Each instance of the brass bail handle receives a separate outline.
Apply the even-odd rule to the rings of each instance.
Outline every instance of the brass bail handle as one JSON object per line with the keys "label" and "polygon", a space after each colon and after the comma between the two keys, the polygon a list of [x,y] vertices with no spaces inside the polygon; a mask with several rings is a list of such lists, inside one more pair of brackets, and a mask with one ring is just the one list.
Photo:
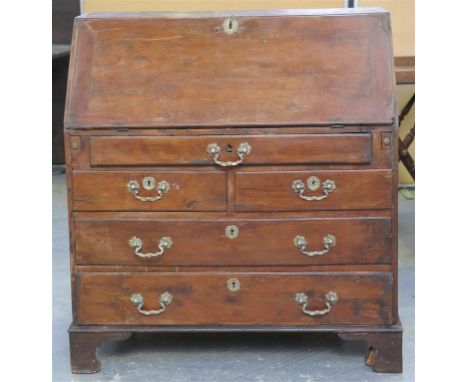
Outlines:
{"label": "brass bail handle", "polygon": [[157,201],[163,198],[166,193],[170,190],[170,184],[165,180],[161,180],[156,186],[156,180],[152,177],[145,177],[142,181],[143,188],[146,190],[151,190],[156,189],[156,196],[147,196],[147,197],[139,195],[140,190],[140,186],[137,180],[130,180],[127,184],[127,188],[130,193],[137,199],[144,202],[152,202]]}
{"label": "brass bail handle", "polygon": [[306,246],[307,248],[308,243],[304,236],[296,236],[293,240],[294,246],[299,249],[300,252],[305,255],[311,257],[324,255],[329,252],[332,247],[336,246],[336,239],[334,235],[328,234],[323,237],[322,241],[324,248],[323,250],[311,251],[310,252],[306,251]]}
{"label": "brass bail handle", "polygon": [[318,201],[327,198],[330,193],[336,190],[336,185],[334,181],[328,179],[321,184],[321,182],[318,177],[312,176],[307,179],[307,188],[311,191],[315,191],[319,189],[322,184],[322,195],[314,195],[308,196],[304,195],[306,186],[302,180],[295,180],[292,184],[292,188],[295,192],[299,194],[299,197],[307,201]]}
{"label": "brass bail handle", "polygon": [[307,309],[308,302],[308,298],[306,294],[302,292],[296,294],[295,300],[297,304],[302,306],[302,310],[304,314],[312,317],[317,316],[322,316],[328,314],[331,310],[338,300],[338,296],[335,292],[331,291],[324,296],[324,301],[326,308],[312,311]]}
{"label": "brass bail handle", "polygon": [[139,238],[134,236],[129,241],[129,246],[134,249],[135,255],[142,258],[150,258],[162,256],[166,249],[171,249],[173,242],[170,237],[164,237],[159,240],[158,247],[159,251],[152,253],[142,253],[141,250],[143,245],[143,241]]}
{"label": "brass bail handle", "polygon": [[220,146],[216,143],[212,143],[207,146],[207,151],[213,160],[215,164],[224,167],[230,167],[239,165],[243,163],[245,157],[249,155],[252,149],[248,143],[241,143],[237,150],[237,154],[239,158],[237,161],[220,161],[219,159],[221,154],[221,150]]}
{"label": "brass bail handle", "polygon": [[172,302],[173,297],[170,293],[166,291],[160,295],[159,303],[160,305],[160,309],[154,310],[147,310],[143,308],[144,304],[144,299],[141,294],[137,293],[131,295],[130,300],[140,314],[148,316],[159,315],[165,311],[167,306]]}

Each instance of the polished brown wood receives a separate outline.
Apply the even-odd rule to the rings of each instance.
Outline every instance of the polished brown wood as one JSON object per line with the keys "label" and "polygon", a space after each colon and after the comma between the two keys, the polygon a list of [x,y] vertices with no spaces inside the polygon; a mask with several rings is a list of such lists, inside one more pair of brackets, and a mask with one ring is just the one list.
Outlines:
{"label": "polished brown wood", "polygon": [[[217,218],[176,218],[166,217],[159,219],[120,220],[116,217],[109,219],[75,220],[76,234],[75,239],[76,257],[78,265],[168,265],[185,266],[278,265],[351,264],[389,264],[391,260],[391,219],[387,217],[363,217],[327,219],[321,216],[286,219],[282,217],[263,219],[246,217],[226,219],[222,215]],[[310,257],[303,254],[294,246],[293,239],[299,235],[304,236],[308,242],[307,251],[324,250],[323,237],[332,233],[336,238],[337,244],[325,255]],[[162,237],[170,237],[174,244],[160,256],[152,258],[137,257],[134,250],[129,244],[129,238],[136,236],[143,240],[142,253],[158,252],[158,243]],[[226,236],[226,229],[233,225],[239,229],[238,237],[232,239]]]}
{"label": "polished brown wood", "polygon": [[[75,211],[132,211],[178,211],[182,210],[189,211],[222,211],[226,209],[226,176],[223,172],[203,171],[196,172],[184,171],[170,172],[149,170],[126,172],[117,171],[99,172],[74,172],[73,177],[73,202]],[[142,182],[144,178],[149,176],[154,177],[157,183],[163,180],[167,181],[170,185],[168,192],[158,202],[143,202],[137,199],[129,192],[127,185],[129,181],[134,180],[140,184],[140,196],[153,196],[157,195],[155,190],[148,191],[143,188]]]}
{"label": "polished brown wood", "polygon": [[[244,12],[184,14],[115,14],[110,18],[106,15],[96,14],[79,17],[75,24],[75,37],[65,124],[69,127],[116,127],[276,125],[392,124],[395,110],[393,62],[388,13],[378,10],[352,14],[344,10],[317,17],[304,17],[309,11],[299,10],[278,15],[267,11],[254,13]],[[233,17],[239,28],[233,33],[225,32],[223,23]],[[153,22],[158,16],[164,22]]]}
{"label": "polished brown wood", "polygon": [[[185,165],[214,165],[213,158],[206,152],[209,144],[216,143],[222,151],[221,161],[234,161],[238,159],[237,150],[240,144],[247,143],[251,146],[251,153],[245,157],[243,164],[284,164],[293,163],[305,164],[318,163],[371,163],[371,134],[323,134],[319,135],[306,134],[285,136],[245,135],[227,137],[220,135],[201,137],[92,137],[90,143],[90,160],[91,166],[110,166]],[[333,152],[328,147],[334,147]]]}
{"label": "polished brown wood", "polygon": [[369,351],[366,358],[366,364],[372,367],[373,370],[377,372],[388,373],[402,373],[402,331],[401,326],[397,326],[397,330],[382,333],[368,332],[353,333],[351,332],[342,332],[338,334],[340,338],[344,340],[361,341],[365,341],[369,347]]}
{"label": "polished brown wood", "polygon": [[[76,170],[90,170],[110,168],[115,170],[142,169],[152,166],[163,166],[168,169],[192,168],[196,169],[202,166],[219,169],[207,152],[207,144],[215,142],[208,139],[204,141],[203,137],[218,137],[223,142],[220,160],[237,160],[237,146],[231,142],[244,143],[246,137],[253,136],[255,143],[250,154],[244,158],[245,165],[235,168],[241,170],[252,165],[256,167],[270,165],[269,159],[282,160],[277,164],[286,164],[289,168],[308,169],[312,164],[319,169],[333,169],[338,163],[342,169],[368,168],[391,168],[392,164],[391,145],[384,148],[382,140],[384,135],[392,134],[392,128],[377,126],[365,126],[341,127],[276,127],[266,126],[262,128],[200,128],[186,129],[180,128],[136,129],[116,129],[112,131],[104,129],[84,130],[70,130],[73,146],[71,152],[71,163]],[[166,142],[172,144],[172,152],[159,143]],[[367,135],[370,140],[370,148],[365,142]],[[260,138],[265,138],[269,144],[261,143]],[[178,150],[183,151],[183,156],[177,154]],[[307,145],[303,144],[301,140],[307,140]],[[292,157],[287,160],[286,152]],[[333,153],[340,159],[333,159]],[[138,164],[132,163],[131,160],[136,160]],[[126,164],[109,164],[118,162]],[[237,140],[239,136],[245,139]],[[102,162],[110,163],[104,166]],[[114,148],[116,141],[118,147]],[[362,163],[354,163],[362,160]]]}
{"label": "polished brown wood", "polygon": [[[382,209],[390,208],[392,203],[392,171],[378,170],[366,171],[354,170],[318,171],[312,170],[310,171],[299,171],[237,172],[235,178],[236,189],[235,200],[235,209],[239,211],[292,211]],[[336,190],[332,191],[324,200],[308,201],[300,198],[298,193],[293,190],[292,185],[295,180],[301,180],[306,184],[307,179],[312,176],[318,177],[322,183],[328,179],[334,181],[336,185]],[[311,191],[306,187],[304,196],[320,196],[324,193],[321,188],[315,191]]]}
{"label": "polished brown wood", "polygon": [[[73,319],[70,331],[72,370],[77,373],[98,370],[95,350],[103,339],[125,338],[133,332],[201,331],[331,331],[367,341],[372,348],[368,362],[376,371],[393,372],[401,368],[401,327],[398,320],[397,193],[398,140],[389,14],[379,9],[345,11],[268,11],[180,14],[89,14],[76,20],[68,88],[65,137],[69,213]],[[138,181],[141,197],[155,196],[157,191],[144,189],[142,182],[145,177],[168,181],[169,191],[158,201],[140,201],[128,190],[128,181]],[[321,196],[324,181],[333,180],[337,187],[322,200],[304,201],[292,187],[293,180],[306,181],[314,175],[322,182],[314,192],[306,187],[305,196]],[[236,161],[240,143],[249,143],[252,152],[234,167],[216,165],[206,149],[211,142],[220,145],[220,161]],[[141,309],[161,309],[159,298],[166,290],[174,298],[159,315],[143,315],[129,298],[139,292],[145,300]],[[172,245],[156,258],[140,258],[128,241],[133,237],[142,239],[141,253],[156,252],[161,238],[170,236]],[[292,240],[299,235],[308,240],[304,252],[325,250],[324,235],[334,235],[337,243],[320,256],[305,256]],[[326,310],[311,318],[295,300],[300,291],[308,296],[307,310]],[[339,299],[328,309],[324,299],[327,292],[336,291]],[[237,277],[241,289],[232,292],[227,281]],[[230,236],[227,226],[236,226],[239,235]]]}
{"label": "polished brown wood", "polygon": [[[223,275],[206,273],[197,274],[180,272],[151,274],[147,273],[85,274],[78,274],[79,297],[76,324],[156,324],[177,325],[182,324],[258,324],[262,325],[277,324],[310,325],[333,324],[365,324],[388,325],[392,323],[391,306],[392,273],[318,273],[314,274],[294,273],[241,273],[231,272]],[[312,317],[303,314],[301,306],[295,302],[296,293],[304,292],[309,296],[309,310],[325,309],[324,296],[329,291],[337,292],[338,300],[327,315]],[[130,300],[131,294],[138,293],[143,296],[145,302],[144,309],[160,309],[159,301],[160,295],[167,291],[173,295],[173,300],[161,315],[147,316],[140,314]],[[237,293],[228,290],[227,281],[236,277],[240,283],[240,289]]]}
{"label": "polished brown wood", "polygon": [[100,370],[101,363],[99,358],[96,353],[96,350],[104,340],[123,340],[128,339],[131,335],[130,331],[125,332],[119,331],[82,332],[70,328],[69,330],[70,348],[70,356],[71,368],[73,373],[94,373]]}

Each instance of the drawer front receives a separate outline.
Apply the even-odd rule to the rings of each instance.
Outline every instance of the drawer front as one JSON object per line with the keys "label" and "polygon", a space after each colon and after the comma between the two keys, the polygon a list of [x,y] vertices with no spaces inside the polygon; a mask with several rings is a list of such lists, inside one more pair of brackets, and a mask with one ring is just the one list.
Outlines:
{"label": "drawer front", "polygon": [[391,218],[384,217],[322,218],[317,217],[296,219],[190,219],[86,220],[75,220],[75,242],[77,265],[169,265],[173,266],[248,265],[305,265],[328,264],[389,264],[391,260]]}
{"label": "drawer front", "polygon": [[[392,273],[335,273],[304,273],[300,274],[276,273],[203,274],[191,273],[108,273],[78,274],[77,279],[77,324],[187,325],[196,324],[257,324],[261,325],[276,324],[305,325],[339,324],[384,325],[392,323]],[[318,316],[308,316],[303,309],[307,312],[316,312]],[[150,311],[154,313],[146,316],[143,312]]]}
{"label": "drawer front", "polygon": [[341,170],[339,171],[318,171],[236,172],[235,177],[235,210],[240,211],[297,211],[320,210],[357,210],[386,209],[392,207],[392,172],[388,170]]}
{"label": "drawer front", "polygon": [[[266,135],[258,136],[246,135],[220,135],[193,137],[146,137],[142,136],[134,137],[90,137],[90,158],[91,166],[131,166],[154,165],[213,165],[216,159],[221,162],[232,161],[241,161],[243,165],[258,164],[271,164],[292,163],[296,164],[313,163],[341,163],[362,164],[371,162],[371,136],[368,132],[363,134],[332,134]],[[238,150],[246,142],[250,148],[248,153],[239,155]],[[219,148],[219,157],[209,153],[208,147]]]}
{"label": "drawer front", "polygon": [[[73,210],[78,211],[220,211],[226,209],[226,175],[222,172],[178,172],[138,171],[126,172],[122,171],[94,172],[75,172],[73,174]],[[153,198],[149,200],[143,200],[139,198]]]}

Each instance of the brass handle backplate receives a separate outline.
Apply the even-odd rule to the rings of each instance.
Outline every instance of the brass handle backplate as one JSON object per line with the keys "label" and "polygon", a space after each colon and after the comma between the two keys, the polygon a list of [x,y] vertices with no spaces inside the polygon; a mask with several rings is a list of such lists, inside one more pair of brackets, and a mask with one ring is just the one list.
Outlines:
{"label": "brass handle backplate", "polygon": [[313,310],[314,311],[307,310],[308,298],[306,294],[301,292],[296,294],[295,300],[298,305],[302,305],[302,309],[303,313],[309,316],[322,316],[330,312],[332,308],[336,303],[338,301],[338,297],[336,293],[330,290],[325,296],[324,302],[326,307],[325,309]]}
{"label": "brass handle backplate", "polygon": [[156,310],[147,310],[143,309],[144,303],[144,299],[142,295],[137,293],[131,295],[130,300],[136,308],[139,313],[147,316],[158,315],[164,312],[166,308],[172,301],[172,295],[167,291],[160,295],[160,299],[159,301],[160,305],[160,309]]}
{"label": "brass handle backplate", "polygon": [[239,158],[237,161],[220,161],[219,158],[221,154],[221,149],[219,145],[215,143],[212,143],[207,146],[207,150],[208,154],[213,158],[214,163],[223,167],[228,167],[235,166],[239,165],[243,163],[245,157],[249,155],[251,151],[251,146],[247,143],[241,143],[237,150],[237,154]]}
{"label": "brass handle backplate", "polygon": [[[316,201],[324,199],[328,197],[328,195],[336,189],[336,185],[334,181],[328,179],[322,183],[322,190],[323,194],[318,196],[308,196],[304,195],[306,186],[302,180],[296,180],[292,183],[292,187],[295,192],[299,193],[299,197],[305,200],[310,201]],[[307,179],[307,188],[312,191],[319,189],[321,183],[318,177],[312,176]]]}
{"label": "brass handle backplate", "polygon": [[306,252],[306,248],[308,243],[304,236],[296,236],[293,240],[295,247],[298,248],[301,253],[307,256],[313,257],[314,256],[320,256],[324,255],[329,252],[330,249],[336,245],[336,239],[334,235],[329,234],[324,236],[322,241],[324,248],[323,250]]}
{"label": "brass handle backplate", "polygon": [[127,184],[128,191],[137,199],[144,202],[152,202],[157,201],[163,198],[165,194],[169,191],[170,187],[169,183],[165,180],[160,181],[156,186],[156,180],[152,177],[145,177],[142,182],[144,190],[152,190],[156,187],[157,196],[148,197],[138,195],[140,191],[140,186],[137,180],[130,180]]}
{"label": "brass handle backplate", "polygon": [[165,250],[171,248],[173,242],[170,237],[164,237],[159,240],[158,247],[159,251],[154,253],[141,253],[141,248],[142,250],[143,243],[142,239],[134,236],[129,241],[129,247],[134,248],[134,252],[136,256],[144,258],[149,258],[161,256]]}

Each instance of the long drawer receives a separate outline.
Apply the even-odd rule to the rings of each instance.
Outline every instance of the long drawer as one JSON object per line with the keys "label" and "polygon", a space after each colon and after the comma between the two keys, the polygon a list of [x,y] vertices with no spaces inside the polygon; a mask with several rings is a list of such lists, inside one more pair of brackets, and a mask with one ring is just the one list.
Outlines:
{"label": "long drawer", "polygon": [[386,209],[392,206],[392,172],[388,170],[347,170],[325,171],[312,170],[310,171],[249,171],[237,172],[235,176],[235,210],[240,211],[298,211],[321,210],[357,210]]}
{"label": "long drawer", "polygon": [[239,273],[235,274],[193,273],[80,273],[76,279],[77,295],[75,317],[77,324],[119,324],[152,325],[255,324],[314,325],[337,324],[384,325],[392,323],[392,287],[393,279],[391,273],[339,273]]}
{"label": "long drawer", "polygon": [[[243,165],[260,164],[273,164],[294,163],[298,164],[325,163],[339,163],[362,164],[371,162],[371,133],[358,133],[354,134],[302,134],[280,135],[223,135],[180,137],[163,136],[90,137],[90,166],[136,166],[159,165],[215,165],[215,160],[221,162],[241,160]],[[247,151],[242,152],[243,148],[249,147]]]}
{"label": "long drawer", "polygon": [[252,218],[248,217],[226,218],[221,213],[219,218],[181,217],[148,218],[134,214],[131,218],[122,219],[117,215],[110,218],[76,219],[74,236],[77,265],[138,265],[205,266],[230,265],[307,265],[330,264],[387,264],[391,262],[391,217],[368,217],[362,216],[329,218],[321,216],[290,218]]}
{"label": "long drawer", "polygon": [[95,171],[91,172],[77,171],[73,172],[73,206],[76,211],[209,211],[222,211],[226,209],[227,203],[227,193],[226,176],[225,172],[203,171],[175,171],[169,172],[149,170],[150,171]]}

